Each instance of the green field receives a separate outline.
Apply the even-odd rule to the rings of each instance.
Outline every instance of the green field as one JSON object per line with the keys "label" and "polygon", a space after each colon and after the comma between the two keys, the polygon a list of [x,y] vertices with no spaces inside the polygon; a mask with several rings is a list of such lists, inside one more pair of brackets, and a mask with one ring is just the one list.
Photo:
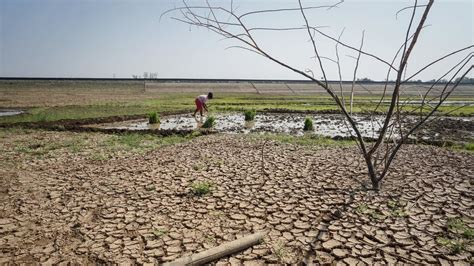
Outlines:
{"label": "green field", "polygon": [[[5,117],[0,117],[0,123],[31,122],[57,121],[63,119],[79,119],[129,115],[144,115],[151,112],[186,112],[191,113],[194,109],[194,97],[206,91],[204,87],[200,92],[161,92],[160,90],[148,91],[144,88],[144,84],[137,81],[124,82],[80,81],[76,82],[68,81],[35,82],[31,81],[0,81],[0,109],[18,108],[26,111],[24,115]],[[286,95],[267,93],[267,94],[227,92],[215,93],[215,98],[209,102],[210,112],[242,111],[252,109],[260,111],[267,109],[287,109],[297,111],[337,111],[338,108],[330,97],[325,94],[319,93],[312,95]],[[470,103],[470,106],[442,106],[437,114],[442,115],[461,116],[472,115],[474,111],[474,97],[468,96],[453,96],[449,101],[464,101]],[[356,95],[354,99],[354,113],[373,111],[379,100],[380,96]],[[388,107],[388,103],[384,102],[377,111],[385,111]],[[411,111],[417,107],[413,105],[404,107],[403,111]],[[429,112],[429,108],[425,107],[422,111]],[[416,99],[412,95],[410,99]]]}

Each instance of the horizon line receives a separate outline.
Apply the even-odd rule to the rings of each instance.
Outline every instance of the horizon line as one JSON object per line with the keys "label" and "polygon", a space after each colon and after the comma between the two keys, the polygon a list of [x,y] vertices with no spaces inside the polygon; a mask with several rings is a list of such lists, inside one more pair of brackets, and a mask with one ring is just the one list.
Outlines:
{"label": "horizon line", "polygon": [[[0,77],[0,80],[52,80],[75,81],[73,80],[82,81],[140,81],[147,82],[145,81],[154,82],[188,82],[205,83],[203,82],[218,83],[220,82],[225,83],[241,82],[272,83],[314,83],[314,81],[308,79],[302,80],[304,79],[236,79],[204,78],[131,78],[103,78],[81,77],[13,77]],[[343,83],[345,84],[354,82],[357,83],[394,83],[394,80],[383,81],[377,80],[373,80],[364,78],[363,80],[328,80],[327,83]],[[415,81],[407,81],[403,83],[428,83],[432,84],[432,81],[413,80]],[[437,83],[443,84],[447,82],[441,81]],[[467,84],[474,84],[474,82],[467,82]]]}

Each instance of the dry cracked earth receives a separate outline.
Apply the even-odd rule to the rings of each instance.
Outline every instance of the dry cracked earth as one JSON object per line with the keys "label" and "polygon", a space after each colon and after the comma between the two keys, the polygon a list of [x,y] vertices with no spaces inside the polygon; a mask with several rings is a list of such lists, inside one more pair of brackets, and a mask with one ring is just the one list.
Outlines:
{"label": "dry cracked earth", "polygon": [[[95,133],[48,132],[43,131],[5,132],[0,136],[1,159],[0,264],[15,264],[36,262],[61,265],[99,263],[159,264],[201,251],[264,229],[268,233],[262,243],[213,263],[218,265],[265,264],[304,264],[370,265],[415,264],[467,265],[473,264],[474,192],[472,188],[474,175],[473,154],[429,146],[407,145],[400,153],[391,173],[378,193],[359,189],[359,181],[365,179],[364,168],[355,146],[321,147],[306,147],[237,135],[214,135],[198,137],[189,141],[142,151],[108,151],[101,141],[111,136]],[[201,196],[194,195],[191,185],[198,181],[213,183],[211,192]],[[64,141],[81,139],[81,144],[59,146],[44,153],[34,153],[35,149]]]}

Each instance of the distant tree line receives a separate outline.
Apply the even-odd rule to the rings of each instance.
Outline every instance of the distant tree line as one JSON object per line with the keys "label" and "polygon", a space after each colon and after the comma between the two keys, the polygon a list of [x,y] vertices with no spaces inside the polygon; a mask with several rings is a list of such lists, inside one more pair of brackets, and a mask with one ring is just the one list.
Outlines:
{"label": "distant tree line", "polygon": [[[450,82],[446,79],[442,79],[437,82],[437,80],[435,79],[424,81],[420,79],[416,80],[411,80],[408,82],[417,83],[435,83],[444,84]],[[460,78],[462,77],[459,77],[454,80],[454,83],[457,83],[459,81],[460,84],[474,84],[474,78],[466,77]],[[369,78],[365,77],[363,78],[359,78],[355,81],[365,83],[378,82],[371,79]],[[389,80],[388,82],[390,83],[394,83],[396,81],[394,80]]]}
{"label": "distant tree line", "polygon": [[154,72],[145,72],[144,71],[143,76],[137,75],[132,75],[132,78],[135,79],[142,79],[140,78],[147,79],[158,79],[158,73]]}

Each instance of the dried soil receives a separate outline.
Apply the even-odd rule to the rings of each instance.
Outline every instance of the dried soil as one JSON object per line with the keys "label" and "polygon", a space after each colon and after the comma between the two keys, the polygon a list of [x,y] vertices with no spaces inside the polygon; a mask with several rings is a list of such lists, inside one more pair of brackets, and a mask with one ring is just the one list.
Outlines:
{"label": "dried soil", "polygon": [[[447,245],[440,244],[439,239],[459,237],[448,226],[450,217],[462,219],[466,229],[474,229],[473,155],[431,146],[407,145],[400,153],[392,171],[385,181],[381,192],[360,191],[359,181],[365,180],[364,167],[355,147],[307,148],[294,145],[269,142],[238,135],[212,135],[196,138],[189,142],[159,148],[146,153],[119,153],[106,160],[92,160],[87,155],[102,152],[99,145],[78,153],[59,148],[50,156],[32,156],[16,149],[18,143],[24,145],[35,139],[46,143],[58,141],[73,134],[87,134],[89,139],[102,138],[102,133],[43,132],[33,131],[26,135],[14,134],[1,138],[0,197],[2,204],[0,214],[0,263],[46,262],[51,263],[160,263],[209,248],[259,230],[268,230],[265,242],[233,256],[221,259],[217,264],[267,263],[319,263],[376,264],[446,264],[468,265],[473,261],[473,240],[466,240],[461,251],[454,255]],[[213,183],[212,193],[198,197],[191,192],[191,184],[196,181],[208,181]]]}

